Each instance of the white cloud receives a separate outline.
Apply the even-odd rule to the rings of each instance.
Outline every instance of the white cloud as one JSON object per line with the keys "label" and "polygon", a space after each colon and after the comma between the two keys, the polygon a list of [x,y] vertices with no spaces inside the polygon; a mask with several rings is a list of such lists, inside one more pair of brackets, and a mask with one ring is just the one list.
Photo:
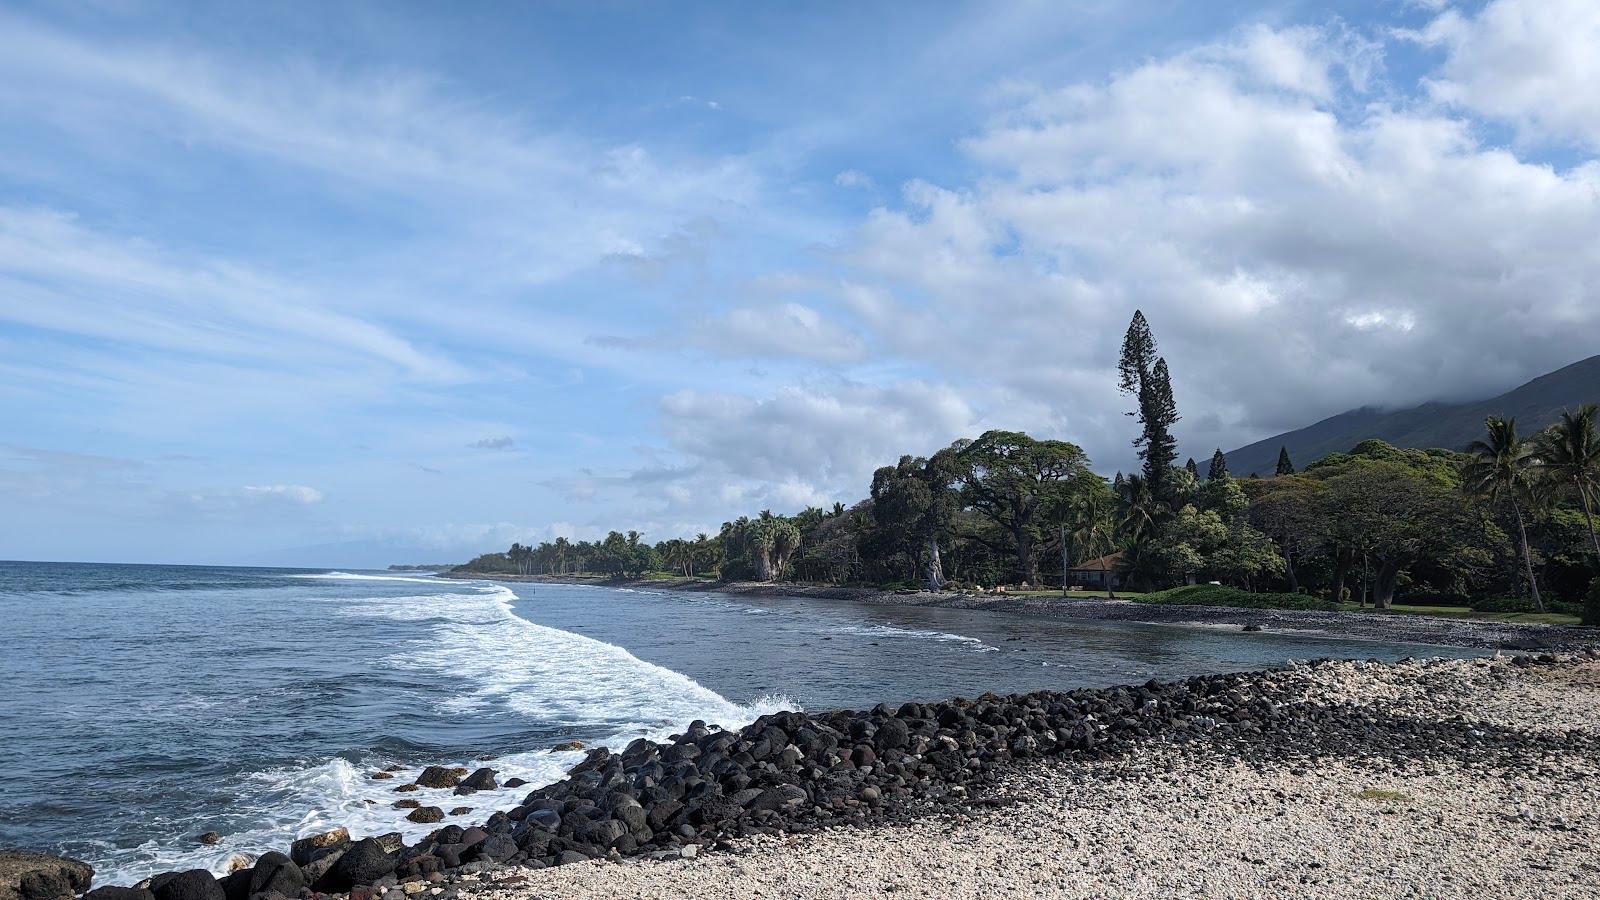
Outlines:
{"label": "white cloud", "polygon": [[[1148,63],[1105,81],[1037,91],[966,144],[991,169],[975,186],[957,191],[914,181],[903,208],[875,210],[840,255],[851,274],[841,299],[873,327],[868,339],[969,383],[998,383],[1079,421],[1113,423],[1126,401],[1112,390],[1116,346],[1132,309],[1143,307],[1173,364],[1191,454],[1368,403],[1413,403],[1444,396],[1482,395],[1590,353],[1600,340],[1600,308],[1585,299],[1600,276],[1600,251],[1589,237],[1600,229],[1600,166],[1591,163],[1562,172],[1480,143],[1468,120],[1361,103],[1355,81],[1326,74],[1372,52],[1342,31],[1294,31],[1275,40],[1252,28],[1233,40]],[[1072,432],[1103,463],[1126,458],[1125,434]],[[1026,377],[1026,360],[1055,362],[1054,382]]]}
{"label": "white cloud", "polygon": [[309,486],[288,484],[244,486],[241,490],[246,497],[261,499],[281,499],[288,502],[301,505],[312,505],[320,503],[325,499],[323,492]]}
{"label": "white cloud", "polygon": [[832,362],[851,362],[866,358],[867,346],[859,334],[810,306],[793,301],[769,305],[738,307],[720,316],[705,320],[692,330],[690,338],[696,345],[721,355],[741,357],[797,357]]}
{"label": "white cloud", "polygon": [[1512,124],[1528,139],[1578,142],[1600,150],[1600,5],[1590,0],[1492,0],[1474,15],[1448,9],[1413,37],[1425,44],[1443,49],[1448,56],[1438,76],[1427,83],[1433,95],[1440,101]]}
{"label": "white cloud", "polygon": [[[861,496],[872,468],[999,425],[1076,441],[1106,470],[1133,464],[1127,399],[1116,393],[1114,367],[1122,332],[1135,307],[1147,314],[1175,373],[1183,456],[1199,456],[1361,405],[1487,395],[1600,347],[1600,308],[1589,297],[1600,277],[1600,164],[1559,171],[1480,141],[1473,121],[1432,111],[1395,108],[1364,92],[1373,87],[1382,52],[1339,26],[1321,30],[1249,28],[1227,40],[1140,65],[1105,81],[1034,90],[964,144],[986,172],[968,186],[907,183],[900,206],[875,209],[832,256],[841,276],[826,285],[874,350],[868,375],[758,395],[684,391],[663,401],[662,431],[685,460],[685,495],[706,504],[806,502]],[[877,372],[934,372],[927,380],[878,382]],[[740,486],[735,497],[714,491],[720,483]]]}
{"label": "white cloud", "polygon": [[840,172],[834,177],[834,182],[837,186],[854,189],[874,190],[876,186],[874,181],[871,177],[856,169],[848,169]]}

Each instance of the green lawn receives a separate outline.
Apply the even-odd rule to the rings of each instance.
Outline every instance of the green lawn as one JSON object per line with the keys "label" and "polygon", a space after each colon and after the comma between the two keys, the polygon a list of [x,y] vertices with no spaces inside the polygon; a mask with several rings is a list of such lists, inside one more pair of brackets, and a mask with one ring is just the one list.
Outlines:
{"label": "green lawn", "polygon": [[[1105,591],[1088,590],[1068,591],[1063,598],[1063,593],[1060,588],[1039,590],[1010,590],[1006,591],[1006,596],[1049,597],[1069,599],[1109,599],[1109,594]],[[1115,599],[1136,599],[1145,595],[1139,592],[1126,591],[1118,589],[1115,593]]]}
{"label": "green lawn", "polygon": [[1539,623],[1563,625],[1580,625],[1580,616],[1555,612],[1538,613],[1530,612],[1478,612],[1467,607],[1453,606],[1431,606],[1395,604],[1387,610],[1378,610],[1371,607],[1360,608],[1356,603],[1340,603],[1340,609],[1344,611],[1356,611],[1382,615],[1401,614],[1464,618],[1485,621],[1516,623]]}

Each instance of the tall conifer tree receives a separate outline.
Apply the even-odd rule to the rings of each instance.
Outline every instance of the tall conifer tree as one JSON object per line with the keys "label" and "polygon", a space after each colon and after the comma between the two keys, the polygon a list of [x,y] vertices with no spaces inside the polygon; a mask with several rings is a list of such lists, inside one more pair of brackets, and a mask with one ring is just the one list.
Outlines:
{"label": "tall conifer tree", "polygon": [[1286,446],[1281,446],[1276,468],[1275,475],[1280,476],[1293,475],[1296,471],[1288,452]]}
{"label": "tall conifer tree", "polygon": [[1119,390],[1136,397],[1138,404],[1137,415],[1142,430],[1134,442],[1144,463],[1144,475],[1153,497],[1165,499],[1169,484],[1169,470],[1176,460],[1175,440],[1170,427],[1179,420],[1173,395],[1168,367],[1164,359],[1158,356],[1154,336],[1142,312],[1136,310],[1125,335],[1119,362]]}
{"label": "tall conifer tree", "polygon": [[1209,481],[1229,476],[1226,459],[1220,448],[1217,448],[1210,462],[1207,479]]}

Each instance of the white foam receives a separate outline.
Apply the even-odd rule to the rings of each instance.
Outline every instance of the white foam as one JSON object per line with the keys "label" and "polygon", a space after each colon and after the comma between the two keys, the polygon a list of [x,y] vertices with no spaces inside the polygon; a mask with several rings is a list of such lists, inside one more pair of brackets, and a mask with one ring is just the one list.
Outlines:
{"label": "white foam", "polygon": [[308,574],[295,574],[288,577],[307,579],[338,580],[370,581],[405,582],[436,584],[440,583],[440,579],[403,576],[362,574],[336,571],[326,573]]}
{"label": "white foam", "polygon": [[913,638],[964,644],[967,648],[981,652],[994,652],[1000,649],[974,637],[926,629],[905,628],[886,624],[872,624],[868,625],[847,625],[824,629],[829,633],[853,635],[867,637]]}
{"label": "white foam", "polygon": [[[660,740],[697,719],[735,729],[767,713],[798,708],[782,696],[759,698],[749,704],[736,704],[682,674],[641,660],[619,646],[527,621],[512,612],[513,592],[501,585],[462,581],[460,591],[397,597],[331,598],[337,615],[437,622],[431,629],[399,648],[384,663],[396,669],[426,669],[459,678],[467,690],[444,703],[449,712],[485,710],[498,705],[537,720],[541,725],[567,726],[606,735],[595,744],[618,749],[639,736]],[[416,798],[423,806],[472,807],[472,812],[445,822],[480,823],[494,811],[513,808],[531,788],[557,781],[584,756],[584,752],[532,748],[484,763],[463,759],[430,762],[495,768],[499,781],[521,777],[528,785],[460,797],[448,789],[425,789],[398,795],[393,787],[413,781],[421,769],[398,770],[393,779],[372,780],[370,773],[394,760],[372,759],[362,769],[340,757],[308,766],[275,768],[245,777],[252,786],[227,811],[229,820],[260,823],[247,831],[232,830],[218,815],[215,828],[225,834],[220,844],[196,847],[162,847],[153,842],[125,850],[108,850],[98,881],[103,884],[130,884],[157,872],[201,867],[222,874],[234,854],[282,850],[294,838],[344,826],[357,838],[398,831],[410,842],[432,832],[438,825],[413,823],[391,805],[398,797]],[[438,580],[338,573],[300,577],[423,582],[438,586]],[[185,824],[194,833],[209,829],[204,819]]]}

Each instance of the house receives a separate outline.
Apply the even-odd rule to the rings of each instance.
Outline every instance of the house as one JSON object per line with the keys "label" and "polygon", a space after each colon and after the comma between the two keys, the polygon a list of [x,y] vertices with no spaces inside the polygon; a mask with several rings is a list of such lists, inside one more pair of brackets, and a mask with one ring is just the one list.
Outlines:
{"label": "house", "polygon": [[1082,562],[1078,566],[1067,569],[1067,586],[1100,590],[1121,588],[1123,584],[1123,575],[1119,568],[1123,555],[1121,551]]}

